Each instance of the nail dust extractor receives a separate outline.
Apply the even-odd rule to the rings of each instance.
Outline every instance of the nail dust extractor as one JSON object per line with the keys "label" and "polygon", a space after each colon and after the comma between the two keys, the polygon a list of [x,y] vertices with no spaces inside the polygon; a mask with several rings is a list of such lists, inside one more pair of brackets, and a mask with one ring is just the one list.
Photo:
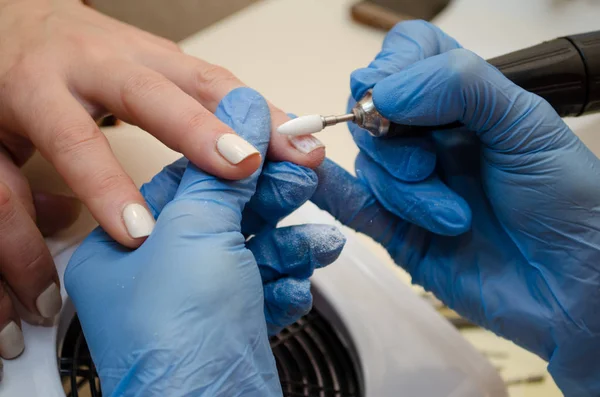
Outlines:
{"label": "nail dust extractor", "polygon": [[[575,117],[600,112],[600,35],[600,30],[556,39],[492,59],[488,61],[503,73],[509,79],[526,90],[538,94],[549,102],[561,117]],[[344,122],[353,122],[376,137],[412,136],[433,129],[447,129],[461,127],[459,122],[446,125],[431,127],[395,124],[383,117],[376,109],[370,91],[365,96],[352,108],[350,113],[337,116],[308,115],[291,120],[278,128],[278,132],[285,135],[302,135],[316,133],[329,126]]]}
{"label": "nail dust extractor", "polygon": [[[271,345],[276,361],[284,396],[355,397],[421,397],[426,396],[507,397],[504,384],[492,365],[469,344],[454,327],[439,315],[430,304],[417,295],[396,276],[393,269],[379,260],[352,232],[346,232],[348,243],[338,261],[327,268],[318,271],[313,280],[315,298],[313,311],[271,339]],[[98,377],[73,307],[63,292],[64,308],[53,328],[33,327],[24,323],[23,328],[26,344],[26,351],[16,360],[4,361],[4,378],[0,385],[0,397],[26,397],[100,397],[101,393]],[[331,217],[310,204],[297,211],[286,223],[335,223]],[[61,279],[68,260],[78,241],[71,239],[60,244],[50,244]]]}

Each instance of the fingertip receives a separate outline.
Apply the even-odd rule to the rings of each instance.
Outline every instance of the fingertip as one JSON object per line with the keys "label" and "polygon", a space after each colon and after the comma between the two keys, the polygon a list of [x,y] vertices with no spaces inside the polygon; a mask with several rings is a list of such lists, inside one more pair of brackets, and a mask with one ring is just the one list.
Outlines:
{"label": "fingertip", "polygon": [[435,234],[453,236],[461,234],[470,229],[471,221],[471,211],[465,200],[447,186],[435,175],[419,183],[406,183],[394,177],[386,170],[367,156],[360,154],[356,161],[356,168],[359,179],[363,181],[386,209],[402,219],[415,224]]}
{"label": "fingertip", "polygon": [[134,202],[126,205],[122,212],[122,218],[129,237],[128,241],[125,241],[125,245],[131,248],[138,248],[143,242],[153,231],[155,224],[155,219],[145,204]]}
{"label": "fingertip", "polygon": [[301,153],[299,156],[294,153],[291,155],[297,160],[293,163],[312,169],[317,168],[324,160],[326,156],[326,149],[323,143],[315,137],[311,136],[304,136],[300,137],[294,137],[289,141],[297,151]]}
{"label": "fingertip", "polygon": [[389,75],[389,72],[369,67],[355,70],[351,75],[350,80],[350,85],[352,96],[356,101],[360,100],[366,93],[369,90],[379,81],[383,79]]}
{"label": "fingertip", "polygon": [[231,116],[236,114],[243,117],[247,113],[247,109],[253,106],[258,107],[260,111],[267,112],[269,107],[268,103],[264,97],[258,92],[250,87],[243,86],[232,89],[221,101],[218,105]]}
{"label": "fingertip", "polygon": [[283,218],[292,212],[297,209],[312,197],[317,187],[318,179],[314,171],[306,167],[300,166],[290,162],[267,162],[259,179],[256,191],[248,206],[265,221],[273,227]]}
{"label": "fingertip", "polygon": [[449,204],[437,218],[435,218],[438,223],[437,229],[437,233],[441,235],[452,236],[458,236],[470,230],[472,221],[472,211],[466,202],[460,197],[456,197],[454,201]]}
{"label": "fingertip", "polygon": [[265,285],[264,289],[265,301],[265,313],[267,321],[267,328],[270,335],[278,334],[285,327],[290,325],[311,311],[313,303],[310,281],[305,279],[300,279],[289,277],[281,279],[269,284]]}
{"label": "fingertip", "polygon": [[334,262],[340,255],[346,243],[346,237],[337,227],[329,225],[321,225],[316,224],[312,225],[306,225],[307,229],[306,232],[310,239],[312,248],[314,253],[315,263],[315,268],[320,268],[328,265]]}
{"label": "fingertip", "polygon": [[[267,156],[269,160],[278,161],[286,161],[313,169],[317,167],[324,161],[326,154],[325,146],[319,139],[312,135],[298,136],[291,137],[274,132],[272,135]],[[272,109],[272,131],[276,131],[278,126],[289,120],[290,117],[278,109]]]}
{"label": "fingertip", "polygon": [[211,175],[228,180],[240,180],[251,176],[260,166],[262,162],[262,156],[258,149],[236,133],[232,131],[229,133],[224,133],[216,139],[214,149],[208,151],[204,150],[197,151],[193,150],[183,150],[183,154],[189,161],[200,169]]}
{"label": "fingertip", "polygon": [[254,155],[259,154],[259,150],[253,145],[240,136],[234,133],[229,133],[227,134],[223,134],[216,140],[216,148],[219,154],[230,164],[237,167],[241,162]]}
{"label": "fingertip", "polygon": [[401,71],[378,82],[373,88],[373,102],[376,108],[384,117],[391,118],[393,114],[394,121],[395,120],[403,119],[402,112],[406,106],[403,102],[402,90],[404,86],[403,81],[405,72]]}
{"label": "fingertip", "polygon": [[390,174],[399,179],[406,182],[417,182],[422,181],[431,176],[435,169],[437,160],[437,156],[431,140],[429,136],[417,137],[402,137],[394,139],[384,139],[372,137],[368,132],[353,124],[349,127],[355,142],[361,151],[361,155],[365,155],[386,169]]}
{"label": "fingertip", "polygon": [[[217,148],[223,157],[234,165],[253,154],[254,152],[264,154],[268,148],[271,123],[270,109],[266,100],[256,91],[247,87],[240,87],[232,90],[222,99],[215,112],[215,116],[230,127],[238,134],[224,134],[218,139]],[[221,141],[227,144],[223,151],[220,147]]]}
{"label": "fingertip", "polygon": [[11,321],[0,330],[0,356],[5,359],[12,359],[16,358],[22,354],[25,348],[23,335],[20,327],[15,321]]}
{"label": "fingertip", "polygon": [[254,153],[239,163],[237,168],[241,171],[240,172],[249,176],[257,170],[260,166],[262,162],[262,157],[260,153]]}
{"label": "fingertip", "polygon": [[211,171],[209,166],[208,172],[218,177],[228,180],[241,180],[249,177],[258,170],[262,162],[262,157],[260,153],[256,152],[234,165],[226,165],[222,168]]}
{"label": "fingertip", "polygon": [[294,321],[303,315],[309,312],[312,307],[312,295],[310,287],[310,281],[307,279],[301,279],[290,277],[286,277],[266,285],[264,289],[265,297],[265,301],[269,307],[271,313],[279,313],[278,318],[277,325],[285,326]]}

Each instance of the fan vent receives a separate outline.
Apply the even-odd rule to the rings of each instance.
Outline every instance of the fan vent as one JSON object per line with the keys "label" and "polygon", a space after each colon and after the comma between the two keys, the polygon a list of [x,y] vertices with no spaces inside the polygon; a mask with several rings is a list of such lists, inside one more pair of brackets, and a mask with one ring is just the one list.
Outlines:
{"label": "fan vent", "polygon": [[[314,308],[310,313],[282,331],[270,340],[283,390],[284,397],[312,396],[317,397],[362,397],[357,370],[358,366],[349,353],[347,348],[327,321]],[[60,374],[67,397],[102,397],[98,377],[77,317],[75,317],[67,330],[59,358]]]}

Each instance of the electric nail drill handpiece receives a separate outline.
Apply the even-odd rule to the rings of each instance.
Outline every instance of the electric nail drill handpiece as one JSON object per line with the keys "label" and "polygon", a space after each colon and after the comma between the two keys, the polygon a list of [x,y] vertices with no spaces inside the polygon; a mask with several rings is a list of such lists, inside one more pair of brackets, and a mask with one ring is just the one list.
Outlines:
{"label": "electric nail drill handpiece", "polygon": [[[561,117],[575,117],[600,112],[600,30],[556,39],[488,60],[488,62],[497,68],[509,79],[524,89],[537,94],[549,102]],[[451,129],[462,125],[458,122],[436,127],[426,126],[402,125],[393,123],[381,116],[375,107],[369,91],[356,105],[350,113],[338,116],[330,116],[310,115],[291,120],[278,128],[278,132],[287,135],[301,135],[319,132],[325,127],[343,122],[352,121],[376,137],[414,136],[422,132],[434,129]]]}

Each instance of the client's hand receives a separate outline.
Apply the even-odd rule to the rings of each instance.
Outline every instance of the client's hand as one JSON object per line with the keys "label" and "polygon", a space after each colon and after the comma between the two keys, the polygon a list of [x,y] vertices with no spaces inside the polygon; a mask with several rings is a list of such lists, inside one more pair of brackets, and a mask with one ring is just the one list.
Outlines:
{"label": "client's hand", "polygon": [[[289,163],[267,164],[261,176],[258,171],[242,181],[225,181],[216,178],[181,160],[164,170],[141,190],[157,220],[154,232],[136,252],[122,247],[100,229],[95,230],[75,253],[65,273],[65,284],[76,306],[105,394],[110,395],[274,395],[281,393],[274,361],[268,342],[267,322],[271,333],[310,310],[311,298],[307,279],[315,268],[331,263],[341,251],[344,241],[340,233],[329,226],[303,226],[275,229],[276,222],[303,203],[315,191],[316,179],[312,171]],[[227,95],[215,114],[264,154],[269,142],[270,120],[267,103],[251,89],[240,88]]]}

